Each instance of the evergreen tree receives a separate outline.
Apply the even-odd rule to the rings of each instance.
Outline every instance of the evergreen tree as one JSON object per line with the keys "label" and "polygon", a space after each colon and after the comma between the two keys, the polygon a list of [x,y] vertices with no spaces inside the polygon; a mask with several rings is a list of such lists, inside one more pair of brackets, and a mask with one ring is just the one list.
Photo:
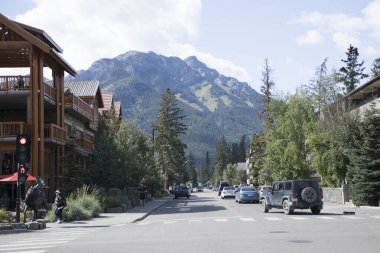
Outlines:
{"label": "evergreen tree", "polygon": [[251,162],[250,175],[252,176],[253,180],[253,185],[268,184],[272,181],[271,174],[265,175],[267,174],[262,173],[262,169],[264,164],[265,152],[266,143],[265,140],[265,134],[262,132],[258,134],[254,134],[251,145],[250,144],[251,154]]}
{"label": "evergreen tree", "polygon": [[351,165],[348,171],[348,175],[353,203],[358,206],[363,205],[378,206],[380,198],[380,141],[379,137],[380,133],[380,110],[376,108],[375,104],[371,103],[370,108],[365,111],[363,120],[359,125],[360,132],[356,139],[356,145],[353,146],[352,153],[350,157]]}
{"label": "evergreen tree", "polygon": [[371,77],[374,78],[380,75],[380,58],[377,58],[377,60],[376,58],[372,64],[371,73]]}
{"label": "evergreen tree", "polygon": [[85,170],[79,166],[78,158],[78,154],[75,150],[75,144],[74,140],[70,140],[66,142],[64,153],[62,160],[62,165],[63,169],[62,182],[61,190],[67,193],[71,193],[76,189],[83,186],[83,184],[88,183],[86,179],[87,179]]}
{"label": "evergreen tree", "polygon": [[210,157],[209,153],[210,152],[206,151],[204,162],[204,169],[206,177],[205,180],[207,181],[211,180],[212,172]]}
{"label": "evergreen tree", "polygon": [[231,163],[234,164],[238,163],[239,161],[239,148],[238,143],[232,143],[231,152]]}
{"label": "evergreen tree", "polygon": [[215,184],[219,183],[219,181],[223,179],[223,173],[225,169],[226,169],[230,159],[229,156],[228,147],[226,143],[225,138],[226,137],[222,136],[219,141],[216,148],[216,152],[215,167],[213,175],[213,183]]}
{"label": "evergreen tree", "polygon": [[268,128],[270,127],[273,122],[273,120],[268,109],[272,98],[272,91],[275,84],[273,80],[273,76],[274,70],[269,66],[269,62],[267,58],[266,58],[264,62],[264,69],[262,72],[262,79],[263,84],[260,89],[260,90],[263,94],[264,95],[261,101],[263,104],[263,108],[261,112],[260,111],[260,116],[264,121],[264,125]]}
{"label": "evergreen tree", "polygon": [[347,58],[346,60],[342,59],[341,61],[347,64],[346,65],[345,67],[340,68],[340,79],[343,83],[345,87],[345,94],[347,94],[354,90],[356,87],[360,82],[360,80],[368,77],[368,75],[364,73],[364,67],[362,67],[364,63],[364,60],[360,63],[358,63],[358,59],[359,53],[357,48],[350,45],[347,52],[346,51]]}
{"label": "evergreen tree", "polygon": [[193,155],[191,151],[190,150],[187,160],[187,169],[190,175],[190,179],[193,187],[196,187],[198,184],[198,177],[195,166],[195,160]]}
{"label": "evergreen tree", "polygon": [[246,135],[245,135],[241,136],[241,137],[238,149],[238,158],[237,162],[245,162],[246,160],[246,153],[247,155],[246,150]]}
{"label": "evergreen tree", "polygon": [[157,136],[155,140],[155,148],[158,152],[158,163],[162,171],[164,179],[164,186],[166,190],[168,187],[169,179],[172,178],[177,183],[183,180],[185,163],[185,154],[184,150],[186,146],[180,141],[180,136],[186,133],[187,127],[183,122],[184,119],[183,110],[178,108],[176,98],[169,88],[163,95],[160,107],[159,115],[157,116],[158,122],[154,127],[157,131]]}

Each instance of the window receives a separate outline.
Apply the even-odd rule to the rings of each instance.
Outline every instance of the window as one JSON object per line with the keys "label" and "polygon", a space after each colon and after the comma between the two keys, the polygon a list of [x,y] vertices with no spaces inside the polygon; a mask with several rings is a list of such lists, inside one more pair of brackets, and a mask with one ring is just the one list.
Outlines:
{"label": "window", "polygon": [[273,185],[273,191],[278,191],[278,184],[277,183]]}
{"label": "window", "polygon": [[0,174],[4,175],[11,174],[15,171],[16,171],[15,167],[14,156],[14,152],[0,152]]}
{"label": "window", "polygon": [[279,189],[280,191],[284,190],[284,184],[282,183],[279,184]]}
{"label": "window", "polygon": [[285,190],[291,190],[291,182],[286,182],[285,185]]}

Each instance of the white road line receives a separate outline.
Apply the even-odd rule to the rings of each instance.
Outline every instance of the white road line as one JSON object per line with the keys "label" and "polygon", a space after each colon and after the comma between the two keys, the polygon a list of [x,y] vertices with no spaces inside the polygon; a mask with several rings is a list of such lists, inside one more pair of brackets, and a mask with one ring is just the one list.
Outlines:
{"label": "white road line", "polygon": [[189,220],[189,223],[198,223],[202,222],[202,220]]}
{"label": "white road line", "polygon": [[178,221],[164,221],[163,223],[164,225],[168,225],[176,223]]}
{"label": "white road line", "polygon": [[113,224],[115,225],[111,225],[111,227],[121,227],[127,225],[125,224]]}
{"label": "white road line", "polygon": [[215,219],[215,222],[228,222],[228,219],[218,218],[220,219]]}
{"label": "white road line", "polygon": [[373,218],[380,219],[380,216],[370,216]]}
{"label": "white road line", "polygon": [[291,219],[298,220],[307,220],[307,218],[303,217],[290,217]]}
{"label": "white road line", "polygon": [[[30,247],[32,246],[16,247],[8,248],[4,250],[0,249],[0,252],[5,252],[11,251],[13,252],[11,253],[16,253],[12,251],[16,250],[23,250],[19,252],[21,252],[26,253],[24,252],[28,252],[30,251],[26,251],[24,250],[37,249],[41,250],[43,248],[51,248],[55,246],[45,245],[47,246],[38,246]],[[43,251],[41,252],[43,252],[47,251],[45,250]]]}
{"label": "white road line", "polygon": [[47,251],[45,250],[30,250],[24,251],[24,250],[22,251],[6,251],[4,252],[15,253],[43,253]]}
{"label": "white road line", "polygon": [[153,223],[151,222],[138,222],[140,223],[136,223],[136,225],[148,225]]}
{"label": "white road line", "polygon": [[364,219],[366,218],[354,216],[342,216],[343,218],[350,219]]}
{"label": "white road line", "polygon": [[[65,240],[67,241],[53,241],[43,242],[29,243],[30,246],[36,245],[53,244],[57,244],[66,243],[69,241]],[[15,247],[24,246],[23,244],[17,243],[12,243],[14,244],[0,245],[0,249],[11,247]]]}
{"label": "white road line", "polygon": [[256,220],[253,218],[240,218],[241,221],[246,222],[252,222]]}
{"label": "white road line", "polygon": [[316,218],[320,219],[329,220],[333,220],[337,218],[326,216],[319,216]]}
{"label": "white road line", "polygon": [[279,221],[283,219],[276,217],[275,217],[265,217],[266,220],[273,221]]}

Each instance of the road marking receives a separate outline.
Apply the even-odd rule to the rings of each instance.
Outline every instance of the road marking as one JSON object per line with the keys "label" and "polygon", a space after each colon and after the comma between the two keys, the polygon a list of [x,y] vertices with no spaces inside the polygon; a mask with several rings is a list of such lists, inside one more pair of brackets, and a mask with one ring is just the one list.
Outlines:
{"label": "road marking", "polygon": [[189,220],[189,223],[198,223],[202,222],[202,220]]}
{"label": "road marking", "polygon": [[111,225],[111,227],[121,227],[127,225],[125,224],[113,224],[115,225]]}
{"label": "road marking", "polygon": [[276,217],[275,217],[265,217],[266,220],[273,221],[279,221],[283,219]]}
{"label": "road marking", "polygon": [[373,218],[380,219],[380,216],[370,216]]}
{"label": "road marking", "polygon": [[47,251],[45,250],[30,250],[24,251],[25,250],[21,251],[10,251],[13,253],[43,253]]}
{"label": "road marking", "polygon": [[343,218],[350,219],[364,219],[366,218],[354,216],[342,216]]}
{"label": "road marking", "polygon": [[252,222],[256,220],[253,218],[240,218],[241,221],[246,222]]}
{"label": "road marking", "polygon": [[290,217],[291,219],[298,220],[307,220],[307,218],[303,217]]}
{"label": "road marking", "polygon": [[140,222],[136,223],[136,225],[148,225],[153,223],[151,222]]}
{"label": "road marking", "polygon": [[[20,250],[23,250],[18,252],[22,252],[24,253],[28,252],[33,252],[31,251],[26,251],[24,250],[35,249],[41,250],[43,248],[51,248],[55,246],[46,245],[46,246],[27,246],[13,247],[9,247],[5,250],[9,251]],[[44,250],[40,252],[44,252],[47,250]],[[15,253],[17,252],[12,252]],[[0,251],[2,251],[1,249]]]}
{"label": "road marking", "polygon": [[316,218],[321,219],[330,220],[337,219],[332,217],[326,216],[320,216]]}
{"label": "road marking", "polygon": [[[53,241],[41,242],[29,243],[30,247],[31,246],[35,245],[33,246],[48,244],[57,244],[66,243],[69,241],[65,240],[67,241]],[[0,245],[0,251],[3,248],[15,247],[24,246],[24,244],[18,243],[11,243],[13,244]]]}
{"label": "road marking", "polygon": [[215,218],[215,222],[228,222],[228,219],[221,218],[217,218],[216,220]]}
{"label": "road marking", "polygon": [[164,221],[163,223],[164,225],[168,225],[176,223],[178,221]]}

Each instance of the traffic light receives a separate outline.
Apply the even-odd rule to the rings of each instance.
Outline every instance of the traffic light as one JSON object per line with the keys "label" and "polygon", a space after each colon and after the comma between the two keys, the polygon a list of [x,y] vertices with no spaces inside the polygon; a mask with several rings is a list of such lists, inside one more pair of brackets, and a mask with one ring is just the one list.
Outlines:
{"label": "traffic light", "polygon": [[16,146],[17,160],[18,164],[22,164],[25,166],[26,163],[29,163],[30,159],[30,139],[28,135],[17,135],[16,142]]}

